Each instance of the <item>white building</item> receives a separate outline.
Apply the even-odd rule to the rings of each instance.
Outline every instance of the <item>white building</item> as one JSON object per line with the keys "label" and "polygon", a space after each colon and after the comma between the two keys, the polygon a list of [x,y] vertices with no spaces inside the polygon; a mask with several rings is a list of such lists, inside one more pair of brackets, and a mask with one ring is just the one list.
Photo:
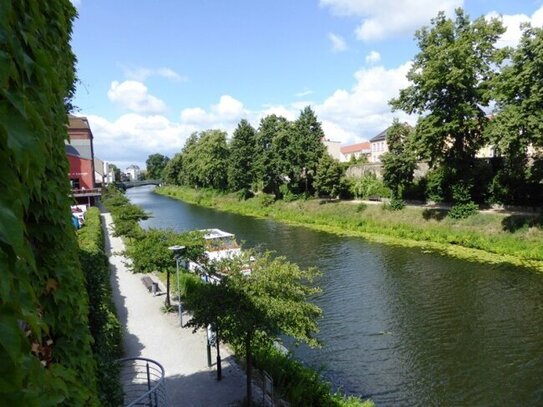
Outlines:
{"label": "white building", "polygon": [[128,176],[130,181],[135,181],[139,180],[141,172],[139,166],[135,165],[131,165],[127,167],[125,172],[127,176]]}
{"label": "white building", "polygon": [[359,143],[345,146],[340,149],[341,156],[340,161],[343,162],[348,162],[355,158],[357,160],[363,157],[367,157],[369,162],[369,157],[371,153],[371,147],[369,142],[363,142]]}
{"label": "white building", "polygon": [[380,156],[388,151],[388,146],[386,140],[386,135],[389,129],[387,128],[369,141],[371,145],[371,152],[369,162],[372,163],[377,163],[381,162]]}

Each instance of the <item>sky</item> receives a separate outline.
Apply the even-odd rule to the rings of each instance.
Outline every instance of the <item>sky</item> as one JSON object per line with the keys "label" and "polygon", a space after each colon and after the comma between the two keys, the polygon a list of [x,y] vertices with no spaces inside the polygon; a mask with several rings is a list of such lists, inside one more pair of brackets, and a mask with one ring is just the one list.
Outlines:
{"label": "sky", "polygon": [[452,15],[456,7],[463,7],[472,19],[482,16],[500,17],[507,28],[498,45],[516,45],[520,36],[519,23],[528,21],[534,26],[543,26],[543,0],[184,0],[139,0],[135,1],[105,0],[71,0],[79,13],[73,29],[72,46],[77,58],[78,85],[74,103],[78,108],[77,115],[87,116],[94,136],[95,155],[124,169],[132,163],[144,168],[149,154],[160,153],[171,157],[180,150],[191,132],[217,128],[232,133],[241,119],[247,119],[255,128],[266,115],[277,114],[293,121],[305,106],[310,105],[316,113],[328,139],[338,141],[345,145],[369,139],[388,127],[394,118],[413,123],[417,119],[389,109],[388,101],[409,84],[405,76],[418,49],[414,37],[415,30],[428,25],[440,10]]}

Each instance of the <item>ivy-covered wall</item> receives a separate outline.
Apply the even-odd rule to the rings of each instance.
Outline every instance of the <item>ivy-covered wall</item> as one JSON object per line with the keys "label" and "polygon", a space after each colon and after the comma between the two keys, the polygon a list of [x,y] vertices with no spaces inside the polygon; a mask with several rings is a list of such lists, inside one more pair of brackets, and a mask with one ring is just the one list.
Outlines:
{"label": "ivy-covered wall", "polygon": [[74,87],[75,73],[75,58],[69,44],[75,10],[69,0],[9,0],[0,2],[0,400],[2,405],[24,406],[43,405],[96,405],[95,365],[91,350],[91,339],[88,326],[88,303],[84,278],[79,263],[76,236],[70,221],[68,169],[64,148],[66,136],[67,110]]}

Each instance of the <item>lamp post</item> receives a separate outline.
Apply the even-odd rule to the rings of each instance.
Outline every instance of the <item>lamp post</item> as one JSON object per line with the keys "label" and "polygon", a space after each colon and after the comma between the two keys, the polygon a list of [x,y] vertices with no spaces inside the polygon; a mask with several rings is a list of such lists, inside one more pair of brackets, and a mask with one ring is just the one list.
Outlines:
{"label": "lamp post", "polygon": [[178,309],[179,323],[181,327],[183,327],[182,310],[182,306],[180,292],[179,266],[179,263],[181,259],[181,256],[186,246],[175,245],[167,248],[173,252],[176,263],[176,275],[177,283],[178,305]]}

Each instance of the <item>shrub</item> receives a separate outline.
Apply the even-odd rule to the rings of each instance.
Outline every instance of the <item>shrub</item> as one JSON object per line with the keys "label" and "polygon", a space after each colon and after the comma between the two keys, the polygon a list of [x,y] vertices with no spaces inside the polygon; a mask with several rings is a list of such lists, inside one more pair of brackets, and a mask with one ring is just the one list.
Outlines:
{"label": "shrub", "polygon": [[376,177],[375,174],[370,173],[365,175],[361,178],[355,180],[351,187],[352,189],[352,194],[357,198],[362,198],[366,199],[372,197],[390,197],[390,190],[385,186],[383,182]]}
{"label": "shrub", "polygon": [[264,207],[268,207],[274,204],[275,202],[275,196],[271,194],[261,193],[256,198],[259,205],[259,206]]}
{"label": "shrub", "polygon": [[468,217],[477,213],[479,209],[478,205],[472,202],[465,203],[461,203],[454,205],[448,213],[448,217],[455,219],[464,219]]}
{"label": "shrub", "polygon": [[117,361],[122,355],[122,334],[121,326],[115,314],[114,307],[112,300],[107,258],[104,252],[104,238],[100,220],[100,214],[97,208],[92,208],[87,211],[83,228],[78,231],[79,253],[80,260],[86,280],[86,288],[89,299],[89,328],[94,340],[92,348],[97,367],[96,376],[99,400],[103,406],[117,406],[122,404],[123,394],[119,376],[120,372]]}

